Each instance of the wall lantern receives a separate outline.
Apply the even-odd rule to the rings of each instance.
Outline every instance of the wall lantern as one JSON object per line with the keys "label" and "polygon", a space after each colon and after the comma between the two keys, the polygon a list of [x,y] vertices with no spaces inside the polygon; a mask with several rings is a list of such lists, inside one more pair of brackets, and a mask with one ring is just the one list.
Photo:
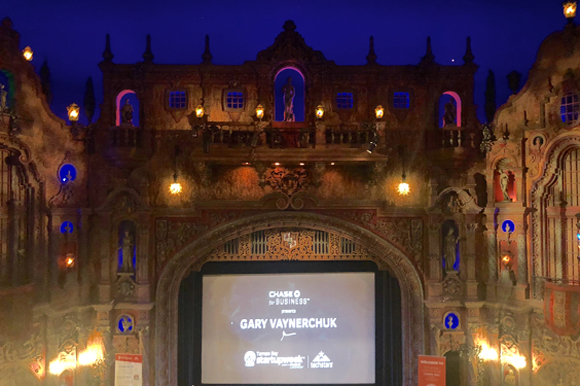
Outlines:
{"label": "wall lantern", "polygon": [[577,8],[577,2],[575,1],[567,1],[563,3],[563,12],[565,17],[571,22],[574,17],[576,16]]}
{"label": "wall lantern", "polygon": [[64,261],[65,267],[66,269],[70,269],[74,267],[75,263],[75,258],[74,254],[70,253],[68,254],[67,254]]}
{"label": "wall lantern", "polygon": [[203,118],[205,114],[205,110],[203,106],[201,104],[197,106],[195,110],[196,116],[198,118]]}
{"label": "wall lantern", "polygon": [[380,105],[378,105],[375,109],[376,120],[377,119],[382,119],[384,115],[384,108]]}
{"label": "wall lantern", "polygon": [[24,58],[28,61],[31,61],[33,58],[33,52],[29,45],[22,50]]}
{"label": "wall lantern", "polygon": [[260,104],[255,108],[255,112],[256,116],[259,120],[263,119],[264,115],[264,109],[262,105]]}
{"label": "wall lantern", "polygon": [[77,104],[73,103],[67,107],[68,117],[70,122],[77,122],[79,118],[80,111],[80,107]]}
{"label": "wall lantern", "polygon": [[315,114],[317,119],[322,119],[324,115],[324,109],[322,105],[318,105],[316,109],[315,110]]}
{"label": "wall lantern", "polygon": [[502,262],[506,268],[511,268],[511,266],[512,258],[509,252],[505,253],[504,253],[501,259],[502,261]]}

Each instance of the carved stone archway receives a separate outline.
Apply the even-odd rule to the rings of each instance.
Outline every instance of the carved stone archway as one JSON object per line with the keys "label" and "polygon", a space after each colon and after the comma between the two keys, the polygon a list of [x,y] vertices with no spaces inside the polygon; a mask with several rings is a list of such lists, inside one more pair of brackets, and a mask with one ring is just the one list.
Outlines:
{"label": "carved stone archway", "polygon": [[246,234],[265,229],[293,227],[328,231],[349,239],[367,249],[371,258],[375,261],[381,270],[387,269],[398,279],[401,291],[403,364],[403,384],[417,384],[417,356],[425,352],[423,297],[423,291],[420,277],[410,260],[398,249],[388,242],[369,231],[343,220],[318,214],[298,212],[273,212],[244,218],[221,226],[209,232],[203,237],[193,242],[171,258],[161,275],[156,292],[155,315],[155,384],[159,386],[170,386],[177,385],[178,296],[181,282],[190,267],[208,254],[215,248],[230,240]]}

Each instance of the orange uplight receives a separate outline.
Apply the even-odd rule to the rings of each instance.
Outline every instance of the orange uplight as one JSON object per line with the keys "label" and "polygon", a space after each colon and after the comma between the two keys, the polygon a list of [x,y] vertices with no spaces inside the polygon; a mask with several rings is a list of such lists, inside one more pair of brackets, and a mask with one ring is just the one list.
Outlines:
{"label": "orange uplight", "polygon": [[65,265],[67,269],[73,268],[75,264],[75,258],[73,254],[67,254],[67,256],[65,258]]}
{"label": "orange uplight", "polygon": [[275,162],[274,165],[276,166],[280,166],[280,163],[279,162]]}
{"label": "orange uplight", "polygon": [[33,52],[29,45],[28,46],[24,48],[23,53],[24,58],[28,61],[31,61],[33,58]]}
{"label": "orange uplight", "polygon": [[86,350],[80,353],[78,357],[78,364],[86,366],[95,364],[104,359],[104,345],[102,335],[95,329],[89,336]]}
{"label": "orange uplight", "polygon": [[304,162],[300,162],[299,164],[300,166],[304,166],[306,164]]}
{"label": "orange uplight", "polygon": [[54,375],[58,375],[62,374],[65,370],[74,369],[76,368],[76,361],[72,358],[61,352],[58,357],[54,360],[50,362],[48,367],[49,369],[49,373]]}

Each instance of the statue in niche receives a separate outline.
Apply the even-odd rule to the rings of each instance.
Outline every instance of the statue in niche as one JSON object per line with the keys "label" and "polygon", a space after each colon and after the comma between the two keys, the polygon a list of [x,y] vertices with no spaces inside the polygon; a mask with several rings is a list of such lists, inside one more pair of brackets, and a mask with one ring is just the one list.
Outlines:
{"label": "statue in niche", "polygon": [[456,253],[457,245],[459,241],[455,234],[453,227],[450,227],[447,234],[444,238],[444,254],[446,271],[455,271],[454,266],[456,262],[456,257],[457,259]]}
{"label": "statue in niche", "polygon": [[287,82],[281,89],[284,99],[284,104],[285,108],[284,113],[284,122],[294,122],[295,120],[293,109],[293,101],[295,94],[295,89],[292,83],[292,78],[288,76]]}
{"label": "statue in niche", "polygon": [[513,369],[511,368],[510,367],[504,379],[506,386],[508,385],[512,386],[511,385],[515,386],[516,384],[516,377]]}
{"label": "statue in niche", "polygon": [[132,263],[133,257],[133,249],[134,245],[133,242],[133,238],[130,234],[130,230],[124,230],[124,236],[121,241],[121,246],[118,248],[121,252],[121,256],[122,262],[120,272],[123,273],[134,273],[134,268]]}
{"label": "statue in niche", "polygon": [[134,112],[133,107],[130,103],[129,98],[128,100],[127,98],[125,103],[121,109],[120,113],[121,117],[121,123],[132,124],[133,112]]}
{"label": "statue in niche", "polygon": [[0,113],[2,113],[6,110],[7,106],[7,92],[4,85],[0,83]]}
{"label": "statue in niche", "polygon": [[454,104],[452,102],[451,97],[448,102],[445,104],[444,109],[444,116],[443,118],[444,122],[444,126],[454,125],[455,124],[456,116],[456,108]]}
{"label": "statue in niche", "polygon": [[503,197],[503,201],[512,201],[510,197],[509,198],[508,189],[509,177],[508,173],[504,171],[501,169],[497,170],[500,174],[499,181],[500,187]]}

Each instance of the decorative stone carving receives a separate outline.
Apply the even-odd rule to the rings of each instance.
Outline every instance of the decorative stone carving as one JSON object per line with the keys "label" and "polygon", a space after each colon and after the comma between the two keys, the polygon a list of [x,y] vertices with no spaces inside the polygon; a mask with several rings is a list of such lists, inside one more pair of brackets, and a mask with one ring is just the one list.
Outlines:
{"label": "decorative stone carving", "polygon": [[120,274],[119,280],[117,282],[117,293],[122,297],[126,297],[124,298],[130,297],[134,294],[135,290],[136,287],[134,282],[131,278],[131,277],[126,274]]}
{"label": "decorative stone carving", "polygon": [[446,294],[454,296],[458,296],[462,294],[462,284],[460,280],[454,275],[450,275],[444,280],[443,285],[443,292]]}
{"label": "decorative stone carving", "polygon": [[266,173],[265,181],[266,185],[270,186],[274,191],[283,193],[290,197],[295,194],[305,189],[309,185],[308,174],[305,168],[301,167],[291,169],[283,167],[275,167],[269,169]]}
{"label": "decorative stone carving", "polygon": [[174,252],[190,241],[209,229],[207,225],[196,222],[189,222],[162,220],[157,220],[156,225],[156,234],[158,237],[156,243],[157,263],[159,268],[163,265],[164,261]]}

